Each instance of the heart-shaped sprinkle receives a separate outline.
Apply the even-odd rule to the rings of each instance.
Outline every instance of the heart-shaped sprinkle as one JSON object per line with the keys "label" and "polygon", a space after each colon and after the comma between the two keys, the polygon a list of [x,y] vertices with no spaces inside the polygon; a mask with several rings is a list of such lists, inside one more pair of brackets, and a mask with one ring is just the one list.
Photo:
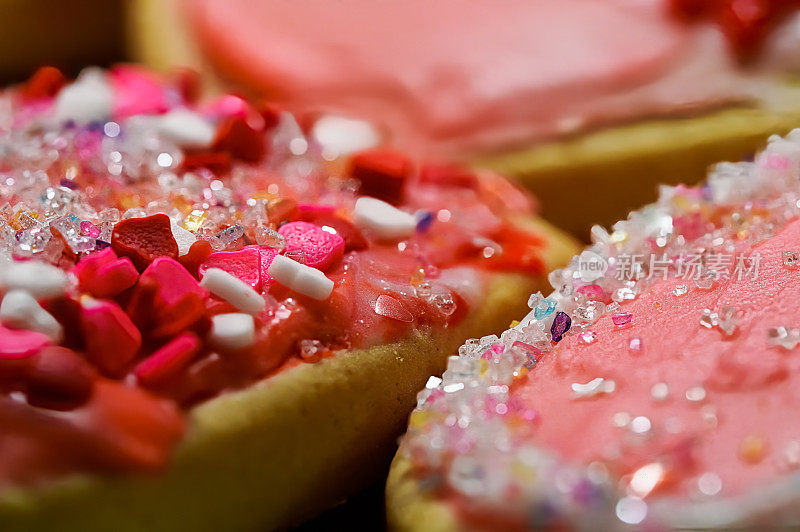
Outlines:
{"label": "heart-shaped sprinkle", "polygon": [[148,217],[124,219],[115,225],[112,235],[111,246],[118,256],[128,256],[140,271],[145,269],[152,261],[161,256],[165,256],[177,259],[180,250],[172,233],[170,218],[164,214],[156,214]]}
{"label": "heart-shaped sprinkle", "polygon": [[257,291],[261,289],[262,282],[260,274],[261,268],[261,256],[257,248],[253,246],[248,246],[238,251],[212,253],[200,266],[198,271],[201,279],[209,268],[219,268],[229,273],[244,282]]}
{"label": "heart-shaped sprinkle", "polygon": [[278,230],[286,239],[285,254],[303,253],[306,265],[323,271],[336,261],[341,258],[344,252],[345,244],[344,239],[332,228],[327,229],[307,222],[298,221],[285,224]]}

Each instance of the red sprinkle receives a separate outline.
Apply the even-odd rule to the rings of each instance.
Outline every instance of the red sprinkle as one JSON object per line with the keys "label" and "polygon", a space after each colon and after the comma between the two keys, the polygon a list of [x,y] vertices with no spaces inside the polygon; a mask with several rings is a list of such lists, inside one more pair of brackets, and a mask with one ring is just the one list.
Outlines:
{"label": "red sprinkle", "polygon": [[83,358],[71,350],[63,347],[55,346],[47,346],[32,358],[32,364],[27,377],[27,399],[30,404],[41,407],[60,410],[71,409],[81,405],[88,401],[92,392],[95,372],[91,365]]}
{"label": "red sprinkle", "polygon": [[185,367],[200,351],[202,343],[200,339],[196,334],[189,332],[177,337],[159,349],[136,366],[134,373],[140,383],[146,386],[152,386],[175,374]]}
{"label": "red sprinkle", "polygon": [[81,317],[81,329],[83,333],[86,346],[86,355],[105,375],[120,377],[129,363],[133,360],[141,346],[142,341],[141,334],[134,324],[118,305],[109,301],[97,301],[84,308]]}
{"label": "red sprinkle", "polygon": [[118,256],[128,256],[140,271],[145,269],[152,261],[161,256],[165,256],[177,259],[179,252],[178,246],[173,236],[169,217],[164,214],[157,214],[141,218],[131,218],[122,220],[115,225],[112,235],[111,246]]}
{"label": "red sprinkle", "polygon": [[24,85],[22,89],[22,93],[24,97],[32,99],[49,98],[56,96],[67,80],[60,70],[51,66],[43,66],[38,69]]}
{"label": "red sprinkle", "polygon": [[285,253],[295,253],[302,252],[305,257],[305,262],[308,266],[324,270],[342,257],[345,247],[344,239],[334,230],[328,231],[319,226],[307,222],[298,221],[288,223],[280,227],[279,231],[286,239]]}
{"label": "red sprinkle", "polygon": [[612,315],[612,322],[617,326],[622,326],[627,324],[631,322],[633,314],[629,312],[619,312]]}
{"label": "red sprinkle", "polygon": [[98,298],[110,298],[135,285],[139,275],[131,260],[126,257],[118,259],[112,248],[107,248],[101,251],[91,254],[83,258],[73,269],[79,281],[80,289]]}
{"label": "red sprinkle", "polygon": [[250,126],[244,117],[232,117],[224,120],[219,126],[212,146],[212,150],[229,153],[231,157],[247,162],[257,163],[262,159],[266,150],[262,133]]}
{"label": "red sprinkle", "polygon": [[349,174],[361,182],[360,194],[374,197],[395,205],[401,203],[403,199],[403,187],[412,170],[412,164],[409,158],[400,153],[388,150],[382,149],[362,152],[354,156],[351,160]]}

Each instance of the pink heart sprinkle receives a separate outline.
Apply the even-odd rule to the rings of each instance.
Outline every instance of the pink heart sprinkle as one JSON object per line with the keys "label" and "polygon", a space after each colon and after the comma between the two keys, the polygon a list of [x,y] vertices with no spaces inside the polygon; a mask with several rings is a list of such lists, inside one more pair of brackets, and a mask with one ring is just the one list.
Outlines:
{"label": "pink heart sprinkle", "polygon": [[0,360],[12,360],[26,358],[36,353],[44,347],[51,343],[50,339],[42,333],[25,330],[15,330],[0,326]]}
{"label": "pink heart sprinkle", "polygon": [[284,224],[278,231],[286,238],[285,254],[303,252],[306,265],[322,270],[326,269],[343,255],[345,246],[344,239],[332,229],[328,231],[319,226],[307,222],[297,221]]}
{"label": "pink heart sprinkle", "polygon": [[201,279],[204,275],[205,271],[211,268],[219,268],[229,273],[238,278],[258,291],[260,291],[262,283],[260,274],[261,268],[261,255],[258,250],[252,246],[247,246],[239,251],[225,252],[216,252],[211,254],[200,266],[198,270]]}
{"label": "pink heart sprinkle", "polygon": [[577,291],[585,296],[591,300],[602,300],[604,295],[604,291],[598,284],[594,284],[578,287]]}

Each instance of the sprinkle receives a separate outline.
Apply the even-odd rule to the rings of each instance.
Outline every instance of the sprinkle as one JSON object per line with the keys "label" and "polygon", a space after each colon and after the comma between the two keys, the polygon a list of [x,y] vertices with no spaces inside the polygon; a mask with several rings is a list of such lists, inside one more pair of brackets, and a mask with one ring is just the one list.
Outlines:
{"label": "sprinkle", "polygon": [[455,311],[457,307],[457,303],[451,294],[436,294],[432,299],[433,303],[440,312],[446,316],[451,316]]}
{"label": "sprinkle", "polygon": [[277,281],[291,289],[317,300],[324,300],[330,297],[334,287],[334,283],[318,270],[304,265],[278,254],[273,260],[268,269],[268,274]]}
{"label": "sprinkle", "polygon": [[553,299],[548,297],[540,300],[533,309],[534,313],[534,317],[538,320],[542,320],[548,316],[552,314],[556,307],[556,301]]}
{"label": "sprinkle", "polygon": [[129,257],[140,271],[144,270],[153,260],[160,256],[178,258],[179,249],[171,228],[172,222],[166,214],[156,214],[151,216],[125,219],[116,224],[112,233],[111,246],[119,257],[125,256]]}
{"label": "sprinkle", "polygon": [[626,412],[618,412],[613,415],[612,420],[612,426],[619,428],[623,428],[627,427],[630,423],[632,418],[630,414]]}
{"label": "sprinkle", "polygon": [[86,344],[86,356],[107,375],[118,377],[124,373],[126,367],[135,357],[142,343],[142,336],[137,328],[125,312],[116,303],[88,298],[83,304],[80,319],[80,325]]}
{"label": "sprinkle", "polygon": [[44,299],[56,297],[64,294],[68,282],[66,274],[59,268],[43,262],[32,260],[12,262],[0,268],[0,286],[6,290],[20,289],[27,292],[37,299]]}
{"label": "sprinkle", "polygon": [[330,156],[345,155],[375,147],[380,143],[381,137],[380,133],[368,122],[336,115],[324,115],[314,123],[311,134],[314,138]]}
{"label": "sprinkle", "polygon": [[13,290],[6,293],[0,304],[0,320],[5,324],[13,328],[30,330],[44,334],[54,343],[58,343],[63,337],[63,328],[56,319],[39,305],[35,298],[25,291],[19,290]]}
{"label": "sprinkle", "polygon": [[134,370],[134,374],[139,382],[146,386],[156,384],[177,373],[187,365],[199,352],[202,346],[201,340],[193,333],[189,332],[180,335],[163,346],[138,364]]}
{"label": "sprinkle", "polygon": [[649,432],[651,429],[651,422],[648,417],[642,416],[637,416],[631,421],[630,426],[631,431],[637,434],[643,434]]}
{"label": "sprinkle", "polygon": [[792,269],[796,267],[800,261],[800,253],[797,251],[782,251],[782,262],[785,267]]}
{"label": "sprinkle", "polygon": [[564,312],[558,312],[555,317],[551,326],[551,334],[554,342],[560,342],[564,334],[571,328],[572,321],[569,315]]}
{"label": "sprinkle", "polygon": [[631,525],[637,525],[643,522],[647,515],[648,509],[647,504],[640,498],[631,496],[621,498],[617,503],[615,509],[615,513],[618,519],[624,523]]}
{"label": "sprinkle", "polygon": [[299,344],[299,353],[301,358],[307,361],[313,361],[319,358],[323,354],[325,353],[326,349],[325,345],[321,341],[314,339],[302,339]]}
{"label": "sprinkle", "polygon": [[643,349],[643,343],[642,339],[638,337],[630,338],[629,345],[629,351],[634,354],[640,354]]}
{"label": "sprinkle", "polygon": [[225,349],[239,349],[247,347],[254,343],[255,335],[255,325],[253,317],[249,314],[237,313],[229,313],[227,314],[220,314],[212,317],[212,324],[209,339],[213,344]]}
{"label": "sprinkle", "polygon": [[739,448],[739,456],[743,461],[751,464],[755,464],[761,462],[767,453],[767,443],[765,439],[759,435],[755,434],[749,434],[742,439]]}
{"label": "sprinkle", "polygon": [[690,388],[686,391],[685,396],[688,401],[697,403],[705,400],[706,396],[706,390],[701,386],[697,386]]}
{"label": "sprinkle", "polygon": [[587,398],[602,394],[606,394],[613,393],[616,387],[615,381],[598,377],[584,384],[578,383],[573,383],[571,387],[574,393],[574,398]]}
{"label": "sprinkle", "polygon": [[595,342],[597,338],[597,333],[590,330],[582,332],[579,336],[582,342],[586,344],[591,344]]}
{"label": "sprinkle", "polygon": [[260,291],[262,286],[261,271],[261,256],[256,246],[247,246],[237,251],[225,251],[212,253],[208,257],[198,268],[198,273],[201,279],[205,276],[207,270],[214,268],[221,269],[232,275],[257,291]]}
{"label": "sprinkle", "polygon": [[180,258],[189,252],[191,245],[197,241],[197,237],[191,232],[171,220],[171,225],[170,225],[173,237],[178,245],[178,254]]}
{"label": "sprinkle", "polygon": [[778,346],[788,350],[794,349],[800,341],[800,329],[794,329],[781,326],[779,327],[772,327],[767,330],[767,342],[772,346]]}
{"label": "sprinkle", "polygon": [[265,226],[260,226],[255,229],[255,236],[256,242],[260,245],[266,245],[280,252],[284,250],[286,246],[286,240],[282,234],[275,230]]}
{"label": "sprinkle", "polygon": [[42,333],[28,330],[17,330],[9,329],[0,325],[0,360],[14,360],[29,357],[51,343],[50,339]]}
{"label": "sprinkle", "polygon": [[416,230],[417,221],[414,216],[398,209],[388,203],[375,198],[367,197],[358,197],[353,214],[353,222],[361,229],[371,231],[379,238],[389,240],[398,239],[413,235]]}
{"label": "sprinkle", "polygon": [[65,87],[58,93],[54,106],[56,119],[61,122],[73,121],[80,124],[103,121],[107,120],[112,114],[114,96],[112,88],[105,74],[95,69],[85,69],[75,82]]}
{"label": "sprinkle", "polygon": [[700,493],[707,496],[714,496],[720,493],[722,489],[722,480],[718,475],[712,472],[706,472],[699,476],[697,480],[697,486]]}
{"label": "sprinkle", "polygon": [[343,256],[345,245],[344,239],[334,231],[333,233],[326,231],[321,227],[311,223],[300,221],[283,224],[278,231],[285,239],[285,250],[287,254],[300,252],[304,254],[306,265],[324,271]]}
{"label": "sprinkle", "polygon": [[663,401],[667,399],[669,395],[669,388],[667,384],[668,383],[660,382],[655,384],[651,388],[651,396],[654,400],[659,401]]}
{"label": "sprinkle", "polygon": [[619,312],[612,315],[612,321],[614,325],[620,327],[626,325],[632,321],[633,314],[629,312]]}
{"label": "sprinkle", "polygon": [[676,297],[680,297],[684,295],[688,292],[688,286],[685,284],[679,284],[674,287],[673,293]]}
{"label": "sprinkle", "polygon": [[250,286],[241,280],[229,273],[219,268],[209,268],[205,273],[200,283],[200,285],[208,290],[213,294],[229,302],[238,309],[248,313],[256,314],[265,308],[266,303],[263,297]]}
{"label": "sprinkle", "polygon": [[196,149],[207,148],[212,144],[215,134],[215,127],[211,122],[198,113],[185,109],[174,109],[158,118],[157,131],[164,138],[183,148]]}
{"label": "sprinkle", "polygon": [[709,271],[696,278],[694,281],[696,287],[702,290],[710,290],[714,285],[716,281],[717,277],[717,273],[713,270],[709,270]]}

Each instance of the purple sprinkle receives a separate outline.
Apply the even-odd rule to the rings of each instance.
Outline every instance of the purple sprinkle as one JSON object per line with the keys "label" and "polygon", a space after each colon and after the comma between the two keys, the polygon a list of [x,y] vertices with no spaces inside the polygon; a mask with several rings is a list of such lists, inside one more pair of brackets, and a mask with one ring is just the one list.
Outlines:
{"label": "purple sprinkle", "polygon": [[106,248],[110,246],[109,242],[104,241],[97,239],[95,245],[96,243],[96,250],[98,251]]}
{"label": "purple sprinkle", "polygon": [[59,183],[59,185],[72,190],[76,190],[80,187],[73,181],[68,179],[61,179]]}
{"label": "purple sprinkle", "polygon": [[416,228],[417,232],[424,232],[428,230],[434,220],[434,216],[433,212],[429,211],[418,211],[416,215],[417,219],[417,223]]}
{"label": "purple sprinkle", "polygon": [[559,342],[565,333],[570,329],[572,321],[569,315],[559,310],[555,317],[551,329],[552,338],[554,342]]}

